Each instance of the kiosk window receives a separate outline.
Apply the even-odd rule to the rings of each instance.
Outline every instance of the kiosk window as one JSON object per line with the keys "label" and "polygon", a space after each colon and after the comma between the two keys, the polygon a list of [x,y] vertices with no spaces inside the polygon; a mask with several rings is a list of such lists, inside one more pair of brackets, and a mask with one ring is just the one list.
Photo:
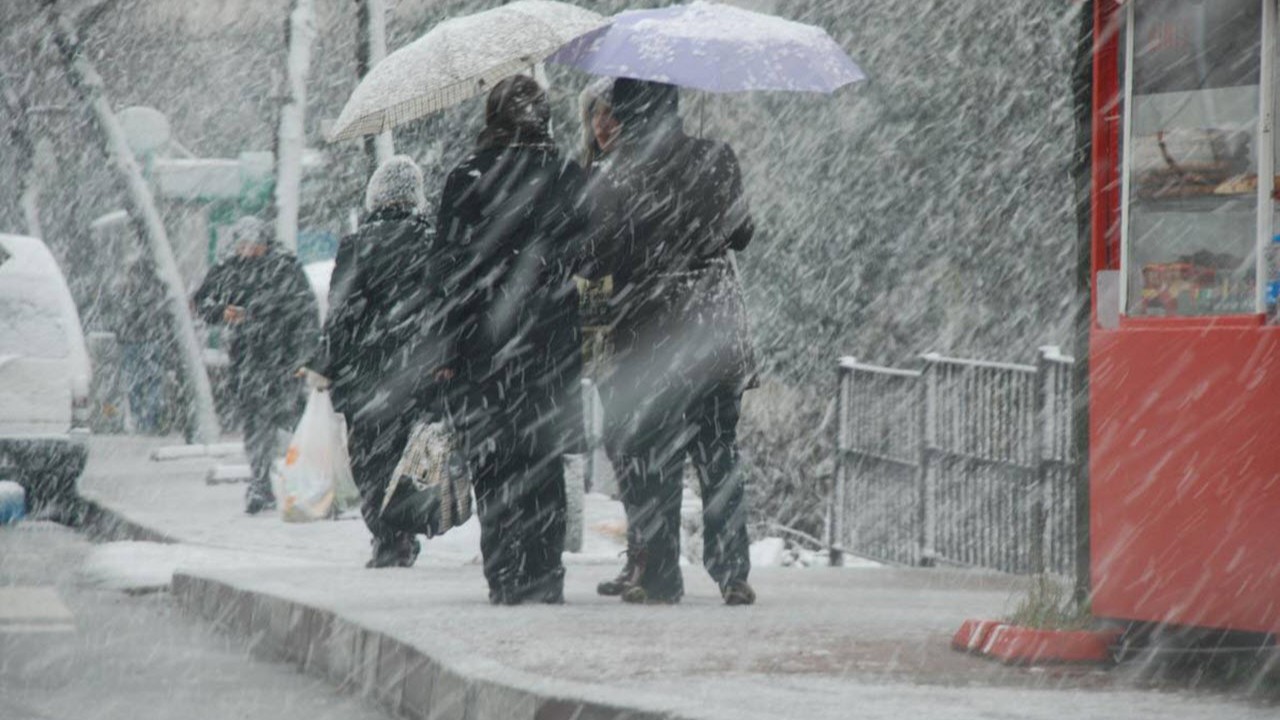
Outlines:
{"label": "kiosk window", "polygon": [[1131,94],[1130,98],[1126,249],[1126,313],[1132,316],[1217,315],[1256,312],[1258,154],[1261,59],[1262,0],[1144,0],[1131,3]]}

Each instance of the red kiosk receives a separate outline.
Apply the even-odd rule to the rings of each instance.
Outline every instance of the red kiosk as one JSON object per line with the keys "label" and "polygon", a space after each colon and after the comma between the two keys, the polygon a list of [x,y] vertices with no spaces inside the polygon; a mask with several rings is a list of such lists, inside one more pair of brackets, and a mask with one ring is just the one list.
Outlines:
{"label": "red kiosk", "polygon": [[1273,307],[1280,267],[1276,189],[1277,155],[1277,0],[1094,0],[1091,250],[1094,310],[1090,339],[1090,507],[1092,610],[1097,617],[1280,634],[1280,330]]}

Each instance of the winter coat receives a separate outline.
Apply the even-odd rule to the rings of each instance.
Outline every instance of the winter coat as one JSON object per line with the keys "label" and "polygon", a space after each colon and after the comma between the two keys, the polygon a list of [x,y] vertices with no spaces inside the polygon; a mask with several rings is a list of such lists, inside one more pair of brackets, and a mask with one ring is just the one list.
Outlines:
{"label": "winter coat", "polygon": [[242,394],[252,400],[262,389],[288,383],[296,370],[314,353],[319,336],[319,314],[316,299],[297,257],[271,244],[266,254],[258,257],[231,256],[211,269],[193,299],[198,313],[207,323],[222,324],[224,311],[229,304],[245,309],[245,320],[229,327],[231,334],[229,349],[233,372],[240,380]]}
{"label": "winter coat", "polygon": [[575,280],[580,297],[579,314],[583,337],[583,374],[598,383],[608,375],[612,362],[612,316],[613,278],[609,273],[609,258],[604,255],[603,246],[610,238],[609,227],[612,220],[611,208],[615,200],[611,187],[601,170],[606,160],[602,158],[593,163],[593,170],[587,172],[587,202],[591,216],[591,231],[588,242],[588,260],[579,266]]}
{"label": "winter coat", "polygon": [[466,423],[473,436],[472,444],[510,432],[560,443],[576,426],[580,405],[577,386],[581,363],[577,289],[571,279],[583,252],[580,245],[590,219],[582,201],[585,180],[577,165],[562,160],[552,144],[541,142],[487,142],[482,138],[481,147],[449,174],[442,195],[437,226],[443,240],[447,306],[443,331],[448,343],[446,366],[455,371],[458,396],[451,399],[455,407],[466,401]]}
{"label": "winter coat", "polygon": [[614,345],[617,356],[616,382],[632,385],[637,395],[678,384],[683,386],[734,385],[745,387],[755,372],[740,285],[727,252],[745,250],[755,232],[745,203],[738,161],[726,144],[686,136],[681,130],[671,128],[646,141],[642,147],[622,147],[604,170],[616,187],[621,233],[608,261],[614,275]]}
{"label": "winter coat", "polygon": [[441,361],[438,338],[431,337],[431,329],[439,303],[438,283],[429,276],[436,233],[427,220],[406,207],[386,207],[371,212],[358,232],[341,239],[330,284],[330,312],[325,324],[323,357],[311,368],[331,379],[334,408],[356,422],[419,412],[430,405],[431,374]]}

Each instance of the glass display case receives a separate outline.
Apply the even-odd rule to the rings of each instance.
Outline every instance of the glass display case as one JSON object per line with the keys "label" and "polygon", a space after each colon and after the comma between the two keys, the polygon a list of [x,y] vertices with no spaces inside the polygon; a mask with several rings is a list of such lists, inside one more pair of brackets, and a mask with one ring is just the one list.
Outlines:
{"label": "glass display case", "polygon": [[1125,77],[1125,112],[1122,220],[1122,291],[1124,312],[1129,317],[1210,316],[1264,313],[1271,268],[1273,167],[1272,115],[1274,48],[1262,0],[1144,0],[1127,3]]}
{"label": "glass display case", "polygon": [[1088,473],[1081,490],[1087,503],[1088,564],[1077,573],[1095,615],[1139,626],[1148,623],[1280,634],[1280,554],[1276,553],[1280,511],[1280,444],[1273,440],[1280,423],[1280,326],[1267,301],[1280,289],[1275,191],[1275,67],[1280,0],[1094,0],[1091,80],[1089,256],[1094,306],[1087,347]]}

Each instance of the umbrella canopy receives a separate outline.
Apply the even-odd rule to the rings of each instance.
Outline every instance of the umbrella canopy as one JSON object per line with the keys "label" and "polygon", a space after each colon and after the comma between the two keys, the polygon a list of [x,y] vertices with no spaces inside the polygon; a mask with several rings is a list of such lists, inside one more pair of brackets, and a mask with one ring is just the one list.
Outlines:
{"label": "umbrella canopy", "polygon": [[734,92],[763,90],[830,93],[845,85],[865,79],[865,74],[832,38],[821,28],[717,3],[696,2],[687,5],[651,10],[627,11],[615,16],[610,26],[573,41],[547,59],[598,75],[655,81],[711,92]]}
{"label": "umbrella canopy", "polygon": [[608,20],[596,13],[555,0],[520,0],[487,11],[442,22],[421,37],[384,58],[359,82],[327,137],[331,142],[377,133],[443,109],[488,91],[496,82],[540,62],[569,41],[606,25]]}

